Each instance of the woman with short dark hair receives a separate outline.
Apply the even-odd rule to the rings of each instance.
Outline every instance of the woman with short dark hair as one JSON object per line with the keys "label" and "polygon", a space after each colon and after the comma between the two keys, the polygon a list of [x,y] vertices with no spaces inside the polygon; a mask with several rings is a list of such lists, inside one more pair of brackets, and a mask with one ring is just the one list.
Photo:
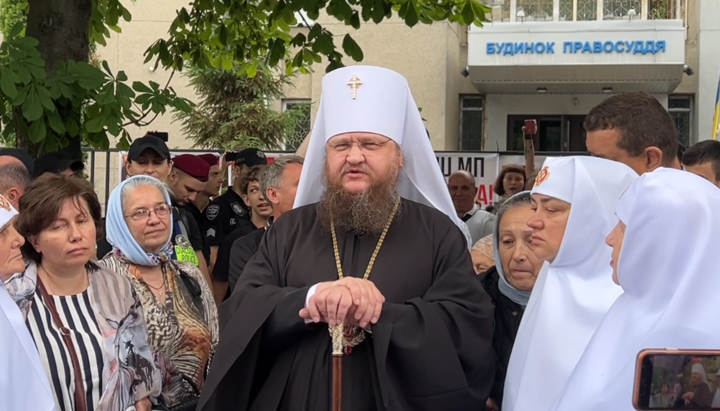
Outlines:
{"label": "woman with short dark hair", "polygon": [[22,248],[23,254],[30,261],[24,273],[12,277],[5,285],[26,317],[26,321],[53,389],[57,409],[61,411],[124,411],[133,406],[139,411],[151,410],[149,396],[159,396],[161,388],[161,380],[151,352],[141,304],[127,280],[91,261],[95,253],[96,227],[101,215],[101,207],[91,186],[83,179],[49,174],[36,180],[20,200],[20,214],[16,223],[17,231],[27,239]]}
{"label": "woman with short dark hair", "polygon": [[487,211],[496,213],[506,199],[524,190],[526,185],[527,179],[525,172],[525,168],[516,164],[510,164],[503,166],[493,186],[493,191],[500,199],[492,205],[486,208]]}

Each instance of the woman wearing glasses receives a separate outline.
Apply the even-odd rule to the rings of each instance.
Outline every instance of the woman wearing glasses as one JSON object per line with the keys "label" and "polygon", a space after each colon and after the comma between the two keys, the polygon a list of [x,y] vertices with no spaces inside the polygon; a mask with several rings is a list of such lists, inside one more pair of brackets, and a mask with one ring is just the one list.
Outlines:
{"label": "woman wearing glasses", "polygon": [[173,223],[168,190],[162,182],[150,176],[138,175],[123,181],[112,193],[109,200],[106,220],[107,240],[113,247],[113,252],[104,257],[99,263],[128,278],[141,300],[149,333],[149,342],[163,375],[162,397],[166,405],[170,406],[191,401],[203,386],[207,368],[218,339],[217,313],[212,293],[198,268],[193,264],[172,260],[172,249],[171,239]]}

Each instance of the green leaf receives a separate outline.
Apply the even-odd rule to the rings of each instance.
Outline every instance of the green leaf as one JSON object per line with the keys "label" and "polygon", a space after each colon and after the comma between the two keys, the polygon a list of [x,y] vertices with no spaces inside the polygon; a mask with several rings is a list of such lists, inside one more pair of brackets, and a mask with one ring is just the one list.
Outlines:
{"label": "green leaf", "polygon": [[359,13],[356,11],[354,11],[350,20],[350,23],[353,28],[357,30],[358,29],[360,29],[360,25],[361,25]]}
{"label": "green leaf", "polygon": [[317,37],[313,45],[312,50],[319,53],[326,54],[330,54],[334,49],[333,37],[329,32],[325,31]]}
{"label": "green leaf", "polygon": [[104,112],[104,113],[92,118],[85,122],[85,129],[90,133],[97,133],[101,131],[105,125],[105,121],[108,115]]}
{"label": "green leaf", "polygon": [[108,63],[106,60],[103,60],[102,62],[102,66],[107,73],[112,77],[113,75]]}
{"label": "green leaf", "polygon": [[19,36],[25,27],[26,22],[24,21],[19,21],[13,26],[9,35],[9,38],[13,38]]}
{"label": "green leaf", "polygon": [[31,122],[28,131],[28,137],[30,141],[36,144],[42,141],[45,137],[47,132],[46,127],[44,120],[40,118],[40,119]]}
{"label": "green leaf", "polygon": [[29,86],[24,86],[19,92],[17,96],[12,100],[11,104],[16,107],[21,106],[25,101],[27,97],[29,91],[31,87]]}
{"label": "green leaf", "polygon": [[304,50],[302,49],[298,51],[298,52],[295,56],[292,62],[292,66],[297,68],[301,67],[303,62]]}
{"label": "green leaf", "polygon": [[44,68],[46,63],[45,62],[42,58],[36,57],[29,57],[25,59],[24,58],[24,62],[40,68]]}
{"label": "green leaf", "polygon": [[257,64],[249,63],[246,66],[246,72],[248,77],[253,78],[256,76],[257,72]]}
{"label": "green leaf", "polygon": [[117,148],[120,150],[128,150],[130,146],[130,141],[131,139],[129,134],[126,130],[122,130],[122,135],[120,139],[117,144]]}
{"label": "green leaf", "polygon": [[363,60],[364,56],[362,51],[360,47],[348,33],[344,37],[342,46],[346,54],[351,57],[354,61],[359,62]]}
{"label": "green leaf", "polygon": [[127,81],[128,79],[128,78],[124,71],[119,71],[117,75],[117,80],[121,82]]}
{"label": "green leaf", "polygon": [[48,123],[52,130],[53,130],[60,135],[65,133],[66,129],[60,116],[57,111],[53,111],[47,115]]}
{"label": "green leaf", "polygon": [[54,152],[59,150],[60,148],[59,143],[56,137],[55,137],[51,135],[44,140],[44,148],[45,152]]}
{"label": "green leaf", "polygon": [[4,67],[0,72],[0,88],[7,98],[12,99],[16,98],[18,94],[17,88],[14,82],[13,82],[8,74],[9,70]]}
{"label": "green leaf", "polygon": [[151,89],[143,83],[138,81],[134,81],[132,85],[133,90],[144,93],[152,93],[152,89]]}
{"label": "green leaf", "polygon": [[181,98],[177,98],[173,100],[173,105],[176,109],[186,113],[190,113],[192,112],[192,108],[186,99]]}
{"label": "green leaf", "polygon": [[128,9],[120,5],[122,18],[127,22],[130,22],[132,17],[131,14]]}
{"label": "green leaf", "polygon": [[30,122],[40,119],[43,113],[43,107],[37,92],[34,87],[31,87],[25,100],[22,106],[22,113],[25,118]]}
{"label": "green leaf", "polygon": [[54,112],[56,108],[51,95],[48,89],[44,86],[40,85],[36,85],[35,88],[38,94],[40,101],[44,108],[51,112]]}
{"label": "green leaf", "polygon": [[225,25],[221,24],[219,28],[219,40],[222,44],[223,45],[228,45],[228,33],[227,29]]}
{"label": "green leaf", "polygon": [[[372,19],[375,24],[381,23],[384,18],[386,13],[384,7],[384,1],[382,0],[375,0],[375,3],[373,7],[372,15]],[[409,1],[411,0],[406,0]]]}
{"label": "green leaf", "polygon": [[466,25],[470,25],[474,22],[475,16],[472,5],[472,1],[467,1],[462,11],[462,15],[463,19],[462,23]]}
{"label": "green leaf", "polygon": [[64,122],[65,128],[66,129],[68,134],[72,137],[76,137],[79,133],[79,128],[78,124],[75,120],[69,119]]}

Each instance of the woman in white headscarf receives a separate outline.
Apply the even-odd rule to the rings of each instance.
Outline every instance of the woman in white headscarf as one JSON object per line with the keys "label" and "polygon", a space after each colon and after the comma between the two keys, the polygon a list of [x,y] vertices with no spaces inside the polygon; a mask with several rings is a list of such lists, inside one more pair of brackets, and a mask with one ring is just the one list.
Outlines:
{"label": "woman in white headscarf", "polygon": [[494,381],[486,409],[497,410],[502,402],[505,379],[509,360],[523,314],[539,272],[543,266],[544,261],[535,256],[531,237],[532,231],[526,224],[532,213],[530,191],[522,191],[506,199],[498,209],[491,246],[491,252],[494,256],[494,264],[480,278],[482,285],[493,301],[494,309],[495,328],[493,334],[493,346],[496,365]]}
{"label": "woman in white headscarf", "polygon": [[604,238],[618,220],[613,211],[618,198],[637,178],[637,173],[623,164],[594,157],[564,157],[560,158],[548,158],[538,174],[532,193],[533,215],[527,223],[533,230],[532,240],[536,257],[549,261],[539,275],[522,319],[508,367],[502,410],[507,411],[545,411],[554,403],[600,321],[622,290],[610,280],[611,270],[608,264],[611,250],[604,242]]}
{"label": "woman in white headscarf", "polygon": [[[48,379],[32,338],[25,324],[24,318],[20,310],[5,288],[0,285],[0,394],[3,404],[3,409],[16,410],[50,411],[55,409],[55,403]],[[4,283],[17,273],[21,273],[26,269],[20,248],[26,240],[15,230],[14,222],[18,213],[4,197],[0,195],[0,278]]]}
{"label": "woman in white headscarf", "polygon": [[[720,283],[717,268],[720,264],[717,246],[720,241],[720,215],[716,212],[720,200],[720,190],[709,182],[693,174],[673,169],[662,168],[643,175],[622,197],[617,206],[619,221],[606,240],[613,248],[613,276],[624,292],[604,317],[553,410],[558,411],[617,411],[632,410],[632,396],[637,355],[643,348],[680,347],[690,349],[703,349],[716,346],[720,338],[720,328],[711,325],[720,321],[720,315],[714,307]],[[687,388],[682,396],[683,402],[702,400],[695,394],[689,399]],[[706,409],[710,402],[694,409]],[[696,366],[691,372],[699,373]],[[700,377],[706,377],[703,369]]]}

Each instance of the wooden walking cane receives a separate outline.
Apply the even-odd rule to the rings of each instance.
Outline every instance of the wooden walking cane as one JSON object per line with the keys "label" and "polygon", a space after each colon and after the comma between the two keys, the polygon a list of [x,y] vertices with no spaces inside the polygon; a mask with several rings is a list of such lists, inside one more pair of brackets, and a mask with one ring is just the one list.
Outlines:
{"label": "wooden walking cane", "polygon": [[332,381],[332,411],[342,411],[342,367],[343,345],[343,324],[341,323],[332,327],[331,331],[332,343],[332,362],[333,366]]}

